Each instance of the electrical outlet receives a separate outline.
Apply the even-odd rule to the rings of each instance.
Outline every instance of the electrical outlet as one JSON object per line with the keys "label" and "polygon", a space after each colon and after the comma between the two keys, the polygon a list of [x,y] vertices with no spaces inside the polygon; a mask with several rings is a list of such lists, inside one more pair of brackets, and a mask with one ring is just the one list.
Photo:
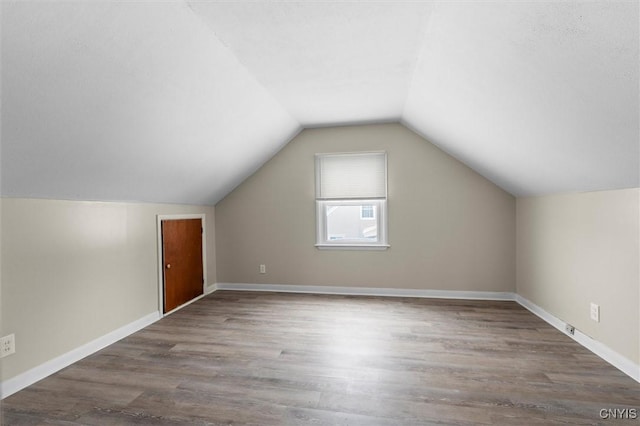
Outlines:
{"label": "electrical outlet", "polygon": [[15,335],[11,334],[0,338],[0,358],[10,355],[15,353]]}
{"label": "electrical outlet", "polygon": [[565,331],[570,335],[574,335],[575,331],[575,327],[569,324],[566,324],[565,327]]}
{"label": "electrical outlet", "polygon": [[600,322],[600,306],[592,302],[590,305],[590,318],[596,322]]}
{"label": "electrical outlet", "polygon": [[264,264],[260,264],[259,268],[260,274],[266,274],[266,265]]}

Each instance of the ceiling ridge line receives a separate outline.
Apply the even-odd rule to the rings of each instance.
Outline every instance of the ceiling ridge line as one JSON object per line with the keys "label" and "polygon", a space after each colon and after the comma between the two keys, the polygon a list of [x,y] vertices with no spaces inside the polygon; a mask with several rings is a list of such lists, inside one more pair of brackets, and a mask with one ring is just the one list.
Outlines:
{"label": "ceiling ridge line", "polygon": [[422,39],[419,46],[411,75],[408,82],[403,104],[400,114],[400,119],[405,121],[405,112],[407,107],[408,101],[416,76],[417,70],[418,70],[424,56],[425,46],[427,42],[427,34],[434,16],[440,8],[439,3],[433,3],[432,8],[428,13],[426,18],[423,18],[423,25],[422,23],[423,30],[420,37]]}
{"label": "ceiling ridge line", "polygon": [[211,34],[233,57],[237,62],[257,84],[259,86],[263,89],[265,93],[269,95],[281,108],[295,123],[297,123],[299,128],[303,127],[301,121],[290,112],[284,105],[278,97],[262,83],[239,57],[235,53],[232,48],[217,35],[215,28],[202,17],[192,6],[190,0],[183,0],[183,4],[189,9],[191,13]]}

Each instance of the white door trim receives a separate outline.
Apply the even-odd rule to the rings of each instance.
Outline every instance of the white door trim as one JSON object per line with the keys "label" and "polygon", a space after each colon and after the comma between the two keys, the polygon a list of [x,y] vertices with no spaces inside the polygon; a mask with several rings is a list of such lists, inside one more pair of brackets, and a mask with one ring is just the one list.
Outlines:
{"label": "white door trim", "polygon": [[177,308],[166,314],[164,312],[164,283],[162,232],[162,221],[167,220],[194,219],[201,219],[202,229],[203,227],[202,238],[202,247],[203,281],[203,294],[206,294],[207,285],[206,240],[206,215],[203,213],[199,214],[186,214],[164,215],[157,215],[157,234],[158,276],[158,309],[161,318],[166,315],[175,311],[181,307]]}

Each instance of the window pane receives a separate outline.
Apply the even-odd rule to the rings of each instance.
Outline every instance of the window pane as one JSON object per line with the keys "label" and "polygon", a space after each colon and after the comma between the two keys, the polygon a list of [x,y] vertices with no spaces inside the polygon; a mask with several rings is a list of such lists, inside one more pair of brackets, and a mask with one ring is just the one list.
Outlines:
{"label": "window pane", "polygon": [[[375,216],[375,212],[376,206],[370,205],[337,205],[327,204],[325,209],[326,221],[326,241],[335,241],[346,240],[368,242],[378,242],[378,229],[377,222],[370,219]],[[372,216],[364,217],[365,212]]]}

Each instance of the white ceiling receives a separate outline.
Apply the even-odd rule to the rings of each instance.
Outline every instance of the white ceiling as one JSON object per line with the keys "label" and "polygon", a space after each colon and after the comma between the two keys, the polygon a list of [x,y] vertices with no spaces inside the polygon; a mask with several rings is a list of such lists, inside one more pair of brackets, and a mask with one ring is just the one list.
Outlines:
{"label": "white ceiling", "polygon": [[218,3],[189,1],[190,6],[207,24],[219,39],[232,50],[237,58],[284,107],[289,113],[305,127],[337,123],[400,119],[424,36],[426,25],[432,5],[425,3],[346,3],[296,2],[275,4]]}
{"label": "white ceiling", "polygon": [[2,195],[70,199],[144,201],[201,204],[214,204],[272,156],[299,130],[299,124],[214,35],[184,2],[161,3],[137,2],[40,2],[2,4]]}
{"label": "white ceiling", "polygon": [[366,122],[401,121],[516,196],[639,186],[639,2],[217,2],[181,1],[145,2],[78,2],[74,3],[42,2],[2,2],[2,196],[214,204],[266,161],[304,127]]}
{"label": "white ceiling", "polygon": [[403,115],[404,123],[515,195],[531,195],[575,191],[587,191],[639,186],[640,151],[639,146],[639,3],[592,2],[490,3],[455,3],[436,8],[432,14]]}

